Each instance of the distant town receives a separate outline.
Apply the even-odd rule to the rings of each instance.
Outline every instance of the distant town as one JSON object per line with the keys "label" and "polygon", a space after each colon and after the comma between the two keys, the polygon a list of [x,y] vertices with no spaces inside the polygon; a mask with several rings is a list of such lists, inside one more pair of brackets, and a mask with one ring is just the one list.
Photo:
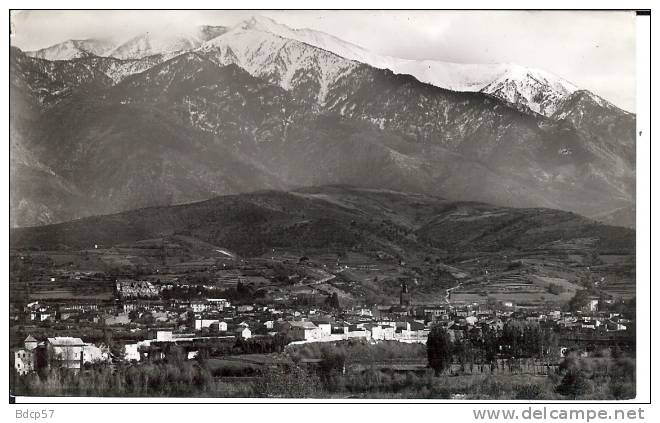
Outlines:
{"label": "distant town", "polygon": [[[59,267],[39,281],[23,284],[23,298],[42,298],[12,303],[11,321],[13,341],[12,364],[18,379],[49,371],[88,372],[98,368],[137,367],[172,361],[213,364],[210,373],[227,383],[245,384],[268,371],[298,366],[310,371],[322,367],[328,351],[341,346],[392,346],[409,349],[402,353],[387,353],[381,358],[339,359],[342,375],[376,370],[395,375],[425,375],[433,368],[428,338],[434,329],[447,337],[449,361],[438,370],[445,375],[529,374],[541,377],[556,372],[568,357],[600,357],[605,349],[620,354],[635,354],[634,303],[585,289],[577,291],[568,304],[525,305],[509,300],[455,301],[449,288],[442,300],[426,304],[414,297],[415,280],[398,278],[398,297],[386,303],[351,302],[347,305],[328,282],[351,267],[338,260],[332,266],[306,257],[240,259],[224,249],[218,254],[223,258],[210,266],[154,266],[152,275],[100,274]],[[30,269],[51,269],[41,253],[12,255],[16,273],[28,263]],[[41,284],[80,289],[67,300],[54,289],[39,292]],[[304,354],[306,348],[320,348],[320,354]],[[279,289],[276,281],[285,279],[288,289]]]}

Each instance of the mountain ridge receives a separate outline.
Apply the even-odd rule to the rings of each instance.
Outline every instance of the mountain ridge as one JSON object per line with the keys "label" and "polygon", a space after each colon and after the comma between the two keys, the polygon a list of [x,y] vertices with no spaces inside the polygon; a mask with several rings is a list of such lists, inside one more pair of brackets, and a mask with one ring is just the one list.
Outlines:
{"label": "mountain ridge", "polygon": [[[293,39],[320,48],[344,58],[373,66],[380,69],[389,69],[395,73],[412,75],[421,82],[454,91],[478,91],[493,95],[512,104],[516,107],[523,107],[547,117],[551,116],[559,100],[577,89],[574,85],[560,78],[543,71],[514,64],[465,64],[446,62],[435,60],[414,60],[380,55],[326,33],[305,28],[301,29],[292,29],[271,19],[260,16],[248,19],[238,24],[233,29],[253,29],[274,34],[286,39]],[[537,101],[539,94],[544,92],[543,101]]]}
{"label": "mountain ridge", "polygon": [[49,60],[67,60],[86,57],[97,56],[103,56],[110,52],[114,47],[114,42],[109,39],[100,39],[91,38],[82,40],[69,40],[44,48],[37,50],[24,52],[29,56]]}
{"label": "mountain ridge", "polygon": [[56,60],[64,60],[81,57],[99,56],[114,57],[121,59],[140,59],[153,55],[193,50],[229,32],[240,30],[256,30],[273,34],[283,38],[299,41],[345,58],[382,69],[388,69],[396,73],[412,75],[422,82],[455,91],[478,91],[493,95],[524,111],[529,111],[551,117],[559,101],[579,88],[562,78],[541,70],[514,64],[466,64],[429,60],[415,60],[381,55],[327,33],[307,28],[294,29],[263,16],[253,16],[230,27],[203,25],[194,30],[175,33],[142,33],[122,43],[115,43],[112,48],[95,49],[67,48],[67,44],[88,41],[97,43],[102,40],[70,40],[37,51],[27,52],[28,55]]}
{"label": "mountain ridge", "polygon": [[[521,102],[517,106],[486,92],[457,92],[421,82],[415,77],[349,60],[329,51],[266,31],[249,29],[250,23],[220,33],[193,50],[124,60],[108,57],[89,57],[58,61],[31,58],[12,47],[10,64],[12,101],[11,142],[16,181],[23,181],[12,204],[12,226],[55,222],[101,212],[198,200],[216,195],[272,187],[285,188],[333,183],[361,184],[367,187],[406,190],[461,200],[474,200],[519,207],[544,206],[574,211],[587,216],[601,216],[610,223],[634,225],[634,143],[634,117],[586,91],[577,90],[558,103],[551,118],[535,112]],[[63,187],[82,196],[71,203],[68,211],[25,186],[36,177],[55,180],[39,182],[45,186]],[[115,173],[112,157],[119,161],[124,172]],[[170,144],[159,147],[154,133]],[[95,149],[109,152],[108,159],[98,155]],[[114,174],[119,182],[113,186],[108,182]],[[207,160],[210,156],[218,158],[215,167]],[[106,199],[122,199],[111,206]],[[123,156],[112,153],[114,148],[124,152]],[[155,148],[154,158],[146,154]]]}

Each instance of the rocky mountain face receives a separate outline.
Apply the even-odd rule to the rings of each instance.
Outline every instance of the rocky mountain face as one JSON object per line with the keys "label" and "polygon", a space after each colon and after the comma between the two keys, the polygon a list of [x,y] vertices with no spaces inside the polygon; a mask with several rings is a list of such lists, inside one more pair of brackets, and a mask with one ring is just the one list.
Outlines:
{"label": "rocky mountain face", "polygon": [[71,60],[50,61],[32,58],[13,48],[11,56],[11,96],[12,227],[41,224],[147,206],[176,204],[264,188],[283,188],[337,183],[424,193],[457,200],[475,200],[516,207],[546,207],[573,211],[619,225],[634,225],[635,117],[588,92],[579,90],[544,73],[515,69],[474,92],[457,92],[421,82],[416,78],[347,58],[330,50],[332,40],[309,30],[292,34],[268,21],[253,19],[229,29],[207,29],[207,40],[180,51],[140,51],[131,59],[89,56]]}

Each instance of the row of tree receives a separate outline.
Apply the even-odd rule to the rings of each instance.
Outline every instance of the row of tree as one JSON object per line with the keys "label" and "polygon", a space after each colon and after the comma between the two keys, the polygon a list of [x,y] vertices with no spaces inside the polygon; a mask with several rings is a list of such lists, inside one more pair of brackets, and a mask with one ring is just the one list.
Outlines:
{"label": "row of tree", "polygon": [[454,362],[463,363],[493,363],[498,357],[511,359],[524,358],[532,358],[555,362],[559,359],[558,334],[551,329],[542,327],[538,324],[522,321],[509,321],[501,331],[493,330],[487,326],[480,330],[476,329],[469,332],[464,336],[451,336],[449,332],[441,326],[437,325],[431,328],[427,342],[427,356],[430,367],[439,375]]}

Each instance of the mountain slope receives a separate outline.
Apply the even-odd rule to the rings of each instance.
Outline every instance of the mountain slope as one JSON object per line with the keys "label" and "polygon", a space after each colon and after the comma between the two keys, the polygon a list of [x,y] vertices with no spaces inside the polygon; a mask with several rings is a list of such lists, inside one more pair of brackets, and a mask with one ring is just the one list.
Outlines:
{"label": "mountain slope", "polygon": [[[590,93],[559,84],[547,75],[515,67],[517,74],[499,79],[487,92],[455,92],[420,82],[416,78],[369,66],[293,38],[313,37],[256,20],[249,20],[231,29],[207,28],[205,37],[211,38],[192,51],[163,53],[138,59],[95,57],[56,61],[31,58],[12,48],[11,64],[12,101],[25,105],[25,109],[12,107],[11,131],[12,163],[28,182],[36,175],[54,181],[43,181],[44,186],[61,187],[81,198],[59,208],[46,194],[20,189],[12,205],[25,204],[19,224],[28,225],[144,206],[200,200],[216,195],[266,188],[280,188],[338,183],[425,193],[459,200],[480,201],[518,207],[548,207],[568,210],[629,226],[634,206],[634,115],[627,114]],[[550,119],[534,112],[519,91],[535,97],[545,114],[556,108]],[[566,98],[542,96],[562,89]],[[534,79],[536,85],[518,85],[527,78]],[[32,222],[30,216],[44,216]],[[42,212],[28,213],[30,207]]]}
{"label": "mountain slope", "polygon": [[78,92],[94,93],[117,83],[131,75],[142,72],[172,57],[172,54],[151,56],[137,60],[120,60],[115,58],[97,57],[88,57],[72,60],[60,60],[54,61],[32,58],[13,46],[10,51],[10,84],[20,88],[25,94],[44,108],[48,108],[62,100]]}
{"label": "mountain slope", "polygon": [[50,106],[78,91],[87,91],[94,92],[99,89],[112,85],[112,81],[102,72],[78,60],[68,61],[52,61],[30,58],[16,48],[11,48],[10,53],[10,86],[17,88],[37,104],[44,107]]}
{"label": "mountain slope", "polygon": [[238,158],[218,145],[212,143],[208,136],[178,124],[175,117],[148,105],[126,105],[88,101],[50,110],[35,128],[36,135],[29,147],[40,154],[52,144],[59,145],[59,150],[48,155],[46,163],[49,167],[60,169],[59,173],[67,180],[72,182],[84,196],[86,204],[77,208],[78,216],[124,210],[142,206],[190,202],[208,198],[210,194],[243,192],[267,186],[280,187],[276,177],[269,175]]}
{"label": "mountain slope", "polygon": [[[406,142],[404,148],[398,148],[399,158],[411,169],[427,169],[433,176],[429,179],[439,194],[450,198],[476,200],[524,207],[538,205],[576,211],[588,215],[634,203],[634,191],[618,171],[619,160],[630,160],[631,156],[611,156],[586,146],[588,139],[597,144],[605,141],[591,138],[590,130],[578,131],[567,120],[553,121],[518,112],[476,93],[457,93],[419,84],[413,79],[360,67],[331,89],[328,98],[330,109],[346,118],[370,122],[387,132],[399,134]],[[626,137],[629,152],[634,132],[623,130],[622,135]],[[625,165],[634,168],[634,161]]]}
{"label": "mountain slope", "polygon": [[170,207],[147,208],[108,216],[92,217],[73,222],[34,228],[13,229],[11,235],[11,248],[89,248],[95,244],[114,245],[176,234],[189,236],[216,245],[221,245],[244,256],[260,255],[274,248],[301,252],[310,251],[349,251],[372,252],[385,251],[396,256],[405,257],[428,253],[430,248],[460,251],[500,251],[504,248],[540,250],[551,247],[557,242],[570,243],[593,238],[596,252],[619,251],[623,254],[634,252],[634,230],[601,225],[571,213],[546,209],[512,209],[476,203],[456,203],[434,197],[396,192],[335,186],[305,189],[286,193],[271,191],[220,197],[199,203]]}
{"label": "mountain slope", "polygon": [[[100,92],[93,96],[75,96],[64,100],[40,114],[29,124],[24,137],[14,137],[20,144],[20,148],[41,159],[21,168],[26,176],[12,181],[12,190],[19,198],[13,203],[32,205],[54,221],[157,204],[169,204],[202,200],[214,195],[249,191],[259,188],[278,188],[282,186],[277,176],[257,167],[228,150],[210,134],[199,131],[181,121],[180,117],[154,103],[125,102]],[[20,183],[40,167],[57,170],[56,177],[68,182],[80,197],[78,201],[68,205],[69,213],[63,213],[33,191],[25,189]],[[236,67],[221,69],[211,62],[207,62],[214,79],[222,78],[222,72],[226,73],[225,80],[238,85],[236,75],[241,72],[248,80],[244,81],[247,87],[253,86],[258,82]],[[186,55],[167,63],[171,70],[178,65],[182,72],[186,66],[197,76],[197,63],[188,61]],[[26,217],[15,221],[26,225],[29,216],[23,211],[16,214]],[[128,82],[115,88],[115,93],[131,87]],[[12,151],[12,160],[21,161],[21,154]],[[106,95],[111,97],[111,101],[103,100]],[[37,219],[37,223],[48,223],[41,219]],[[239,117],[238,108],[232,108]],[[50,184],[42,182],[44,188]]]}
{"label": "mountain slope", "polygon": [[[159,67],[131,79],[123,101],[133,101],[136,95],[145,96],[142,101],[154,101],[153,95],[143,90],[168,86],[167,104],[183,113],[182,120],[189,120],[193,126],[234,142],[230,146],[278,175],[293,186],[332,183],[343,183],[426,192],[458,199],[477,200],[522,206],[538,205],[575,210],[587,215],[625,206],[632,200],[624,195],[612,196],[610,180],[616,181],[605,158],[585,149],[578,133],[566,122],[557,123],[520,113],[480,94],[456,93],[421,84],[411,78],[348,63],[347,72],[335,83],[328,86],[325,105],[317,109],[324,114],[318,115],[304,104],[317,102],[320,91],[316,72],[299,72],[288,82],[296,88],[265,95],[274,98],[273,107],[261,111],[269,117],[256,123],[263,130],[248,138],[226,122],[239,122],[245,118],[235,114],[227,115],[229,108],[217,111],[215,98],[224,95],[215,88],[211,70],[208,77],[195,83],[186,77],[186,89],[171,81],[178,70],[165,71]],[[292,63],[285,54],[292,50],[297,53],[296,45],[286,42],[278,52],[276,63]],[[258,115],[260,110],[244,109],[242,114],[251,117]],[[596,171],[599,177],[587,186],[581,185]],[[313,56],[306,56],[307,63],[320,64],[324,58],[312,60]],[[155,78],[152,73],[166,79],[154,85]],[[282,73],[276,66],[272,71],[276,77]],[[203,50],[198,54],[217,59]],[[196,62],[208,64],[199,57]]]}
{"label": "mountain slope", "polygon": [[629,199],[633,203],[633,208],[608,210],[603,210],[602,216],[610,216],[606,221],[621,221],[622,216],[628,215],[633,218],[626,220],[634,222],[634,198],[636,179],[636,153],[635,132],[636,124],[635,115],[624,111],[590,92],[580,89],[564,100],[560,104],[553,118],[562,122],[567,122],[575,129],[582,139],[584,148],[596,156],[600,157],[607,167],[595,168],[592,173],[593,178],[610,185],[610,194]]}
{"label": "mountain slope", "polygon": [[[102,69],[119,59],[93,58],[53,63],[81,66],[89,74],[95,90],[84,90],[86,78],[72,78],[70,95],[59,97],[29,126],[16,123],[23,148],[62,178],[78,187],[90,204],[75,209],[78,216],[143,206],[199,200],[219,194],[264,188],[339,183],[422,192],[454,199],[483,201],[522,207],[541,206],[573,210],[591,217],[629,208],[634,202],[626,175],[617,174],[616,160],[628,160],[633,156],[607,150],[607,133],[594,137],[595,128],[576,129],[569,114],[555,121],[520,112],[483,93],[458,93],[419,83],[415,78],[365,66],[311,46],[265,33],[238,28],[216,38],[199,49],[156,64],[139,73],[123,77],[117,85]],[[204,159],[210,158],[215,150],[257,171],[228,173]],[[14,66],[17,81],[31,80],[31,66]],[[99,171],[118,167],[112,161],[121,157],[122,171],[116,174]],[[159,136],[177,146],[174,150],[156,143]],[[142,150],[147,146],[156,152],[153,160]],[[95,145],[103,146],[104,155],[93,153]],[[566,103],[561,110],[570,111],[574,103]],[[27,90],[29,98],[41,90]],[[118,157],[112,149],[123,152]]]}

